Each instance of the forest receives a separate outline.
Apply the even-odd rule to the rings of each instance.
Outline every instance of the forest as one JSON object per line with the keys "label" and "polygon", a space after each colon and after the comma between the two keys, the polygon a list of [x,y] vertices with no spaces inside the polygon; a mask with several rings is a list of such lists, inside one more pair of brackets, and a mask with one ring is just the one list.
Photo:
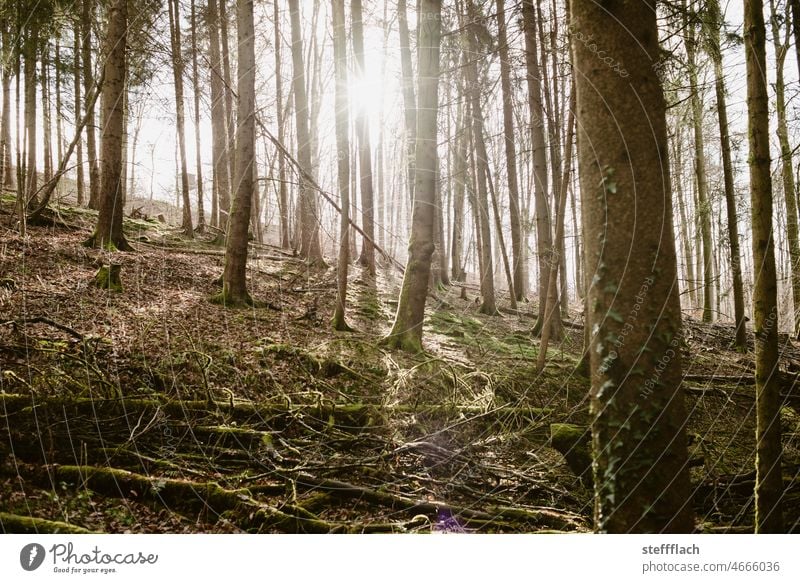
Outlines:
{"label": "forest", "polygon": [[800,0],[606,0],[0,0],[0,533],[800,533],[800,106]]}

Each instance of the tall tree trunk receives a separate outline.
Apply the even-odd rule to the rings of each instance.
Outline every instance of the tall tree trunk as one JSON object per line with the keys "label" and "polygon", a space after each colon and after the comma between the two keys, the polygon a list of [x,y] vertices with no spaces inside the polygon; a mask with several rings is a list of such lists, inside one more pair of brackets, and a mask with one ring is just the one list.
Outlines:
{"label": "tall tree trunk", "polygon": [[52,121],[51,109],[52,105],[51,80],[50,70],[50,57],[49,53],[50,49],[48,39],[44,39],[41,50],[41,66],[42,70],[41,79],[42,116],[43,142],[43,176],[45,184],[52,179],[53,173]]}
{"label": "tall tree trunk", "polygon": [[546,143],[544,128],[545,120],[542,99],[542,88],[536,37],[536,14],[533,0],[522,0],[523,29],[525,40],[525,49],[528,93],[533,154],[534,190],[537,244],[538,274],[538,301],[537,322],[533,333],[540,333],[544,321],[546,300],[549,278],[547,259],[552,249],[552,235],[547,191],[548,187]]}
{"label": "tall tree trunk", "polygon": [[727,226],[730,249],[730,264],[732,279],[734,306],[734,317],[736,325],[735,345],[740,352],[747,351],[747,340],[745,306],[743,286],[734,179],[727,109],[725,84],[720,39],[720,29],[723,24],[717,1],[708,4],[713,10],[710,16],[712,23],[710,55],[713,61],[715,76],[715,89],[721,145],[727,220]]}
{"label": "tall tree trunk", "polygon": [[[203,233],[205,229],[205,222],[203,176],[201,149],[200,126],[200,82],[198,70],[197,18],[195,0],[191,0],[191,35],[192,57],[192,74],[194,101],[195,164],[196,168],[196,182],[198,213],[198,232]],[[133,183],[131,183],[131,191],[133,187]]]}
{"label": "tall tree trunk", "polygon": [[[473,210],[479,220],[481,244],[479,250],[481,257],[481,272],[480,283],[482,299],[481,312],[490,315],[498,314],[496,303],[494,284],[494,270],[492,253],[490,220],[489,216],[487,183],[489,179],[488,172],[488,158],[483,133],[483,115],[481,103],[481,95],[476,58],[479,53],[474,26],[469,26],[464,33],[468,35],[468,45],[471,57],[466,68],[468,92],[467,94],[470,105],[472,132],[475,149],[475,162],[477,169],[477,192],[476,205]],[[479,16],[472,0],[468,0],[469,22],[476,23]]]}
{"label": "tall tree trunk", "polygon": [[9,23],[4,21],[0,26],[0,35],[2,35],[2,44],[3,50],[0,62],[0,76],[2,80],[2,88],[3,96],[0,127],[0,191],[4,188],[13,189],[15,184],[14,171],[12,163],[11,118],[11,82],[12,72],[11,61],[12,57],[11,42],[11,36],[8,29]]}
{"label": "tall tree trunk", "polygon": [[350,198],[350,154],[349,133],[350,129],[348,95],[346,39],[344,8],[344,0],[332,0],[332,14],[334,41],[335,91],[336,113],[335,111],[338,181],[341,202],[339,251],[337,266],[337,298],[333,321],[334,329],[342,331],[351,330],[346,321],[347,278],[349,259],[350,222],[349,218]]}
{"label": "tall tree trunk", "polygon": [[29,20],[26,30],[24,45],[25,77],[25,122],[27,157],[26,168],[26,205],[33,207],[38,205],[36,193],[38,185],[37,164],[37,93],[36,89],[37,79],[37,52],[39,41],[39,29],[37,19],[34,17]]}
{"label": "tall tree trunk", "polygon": [[124,109],[124,95],[126,84],[127,0],[115,0],[110,8],[105,41],[102,101],[103,122],[101,134],[102,166],[101,202],[96,230],[87,243],[89,246],[126,251],[132,250],[124,236],[122,228],[122,195],[124,187],[122,180],[122,148]]}
{"label": "tall tree trunk", "polygon": [[502,94],[503,98],[503,133],[506,158],[507,178],[509,197],[509,216],[511,232],[514,292],[517,300],[523,300],[526,294],[526,280],[525,267],[522,256],[522,235],[519,204],[520,199],[517,178],[517,169],[513,112],[513,92],[511,87],[510,72],[509,50],[506,29],[505,0],[496,0],[497,12],[498,36]]}
{"label": "tall tree trunk", "polygon": [[55,46],[55,80],[56,102],[56,151],[57,159],[60,163],[63,157],[63,141],[62,110],[63,106],[61,72],[61,50],[60,37],[57,36]]}
{"label": "tall tree trunk", "polygon": [[697,209],[702,247],[703,295],[703,304],[702,321],[707,322],[713,321],[713,254],[711,224],[711,205],[708,193],[704,140],[702,131],[703,117],[703,106],[700,86],[698,82],[698,67],[696,61],[697,45],[695,25],[690,19],[686,5],[684,0],[685,17],[684,24],[684,31],[689,73],[692,115],[694,132],[695,171],[697,186],[698,207]]}
{"label": "tall tree trunk", "polygon": [[[73,40],[74,96],[74,124],[77,129],[81,113],[83,103],[81,99],[82,80],[81,75],[81,62],[80,58],[81,50],[80,28],[78,19],[76,18],[73,25]],[[76,148],[76,194],[78,206],[83,206],[85,195],[83,153],[83,142],[79,133]]]}
{"label": "tall tree trunk", "polygon": [[175,93],[177,134],[179,152],[180,174],[180,185],[183,210],[182,217],[182,228],[185,236],[192,238],[193,234],[191,207],[189,192],[188,167],[185,140],[185,118],[183,76],[184,67],[181,46],[181,38],[179,4],[178,0],[168,0],[168,6],[172,54],[172,64]]}
{"label": "tall tree trunk", "polygon": [[773,212],[773,196],[770,166],[768,86],[766,76],[766,31],[761,1],[744,0],[744,33],[747,74],[747,94],[753,261],[756,270],[753,296],[754,328],[756,343],[756,407],[757,411],[756,448],[755,533],[781,533],[783,528],[781,501],[783,490],[781,463],[780,391],[778,373],[778,311],[772,218]]}
{"label": "tall tree trunk", "polygon": [[[572,147],[574,135],[575,115],[575,91],[573,86],[571,94],[567,126],[563,175],[559,181],[560,189],[557,204],[555,241],[554,252],[554,257],[549,266],[548,294],[545,315],[546,319],[542,331],[540,346],[540,350],[537,361],[537,369],[540,373],[544,368],[547,355],[547,350],[552,331],[558,330],[560,332],[562,328],[560,324],[554,327],[550,324],[553,319],[560,319],[561,315],[558,309],[558,297],[557,282],[559,269],[563,269],[561,262],[556,259],[564,255],[564,230],[567,194],[572,163]],[[553,341],[560,338],[552,336]]]}
{"label": "tall tree trunk", "polygon": [[[305,68],[303,62],[299,0],[289,0],[291,26],[293,74],[298,160],[302,169],[310,174],[312,170],[311,147],[309,128],[308,104],[305,81]],[[299,196],[301,237],[300,256],[312,263],[324,264],[320,243],[316,193],[311,185],[301,176],[300,181]]]}
{"label": "tall tree trunk", "polygon": [[[90,95],[94,87],[94,80],[92,60],[92,26],[95,20],[95,0],[82,0],[82,14],[81,18],[82,28],[82,39],[81,44],[84,88],[84,96]],[[89,208],[99,210],[101,206],[100,195],[100,167],[97,156],[95,113],[95,109],[88,109],[90,115],[86,128],[87,157],[89,173]]]}
{"label": "tall tree trunk", "polygon": [[[684,426],[686,419],[680,385],[682,376],[680,338],[681,323],[673,229],[664,94],[658,75],[651,65],[660,58],[655,0],[608,4],[571,0],[572,25],[593,43],[572,42],[577,97],[579,164],[587,263],[593,273],[588,295],[588,322],[593,333],[591,349],[591,401],[596,531],[615,533],[640,532],[690,532],[693,528]],[[590,47],[595,43],[612,55],[624,55],[625,76],[607,66],[598,66],[597,54]]]}
{"label": "tall tree trunk", "polygon": [[[456,143],[453,177],[453,221],[452,226],[451,249],[452,276],[454,280],[463,282],[465,278],[463,250],[464,216],[464,202],[467,179],[467,151],[468,143],[466,125],[466,119],[463,113],[464,108],[460,99],[457,108],[456,122],[457,132],[455,137]],[[462,94],[463,86],[459,86],[459,93]]]}
{"label": "tall tree trunk", "polygon": [[[356,113],[356,122],[358,141],[358,146],[362,216],[362,227],[368,237],[362,237],[362,247],[359,263],[367,268],[371,275],[375,275],[375,250],[370,240],[374,240],[374,202],[372,168],[372,157],[367,111],[363,108],[359,108]],[[364,48],[362,5],[361,0],[352,0],[351,5],[352,34],[357,77],[363,79],[366,75]]]}
{"label": "tall tree trunk", "polygon": [[217,202],[217,214],[212,210],[211,226],[219,226],[222,230],[226,230],[230,211],[230,199],[232,175],[230,171],[228,145],[228,121],[225,102],[225,91],[220,50],[219,23],[219,16],[217,6],[217,0],[208,0],[206,18],[209,35],[211,119],[212,133],[213,179],[213,192]]}
{"label": "tall tree trunk", "polygon": [[406,134],[407,156],[407,177],[410,199],[414,200],[413,187],[415,183],[414,171],[415,167],[415,159],[417,120],[417,115],[415,91],[413,79],[413,72],[410,45],[410,38],[407,17],[407,0],[398,0],[397,5],[398,24],[400,41],[400,47],[402,82],[402,89],[404,105],[404,118]]}
{"label": "tall tree trunk", "polygon": [[437,147],[437,126],[442,0],[420,0],[418,19],[418,70],[419,110],[417,118],[415,160],[416,160],[412,230],[409,245],[409,254],[394,323],[387,340],[389,346],[412,352],[420,352],[422,348],[422,326],[434,246],[433,235],[433,206],[435,202]]}
{"label": "tall tree trunk", "polygon": [[[276,120],[279,143],[285,144],[285,138],[282,79],[281,66],[281,55],[282,39],[280,31],[280,23],[279,0],[273,0],[274,37],[276,100]],[[289,204],[286,180],[286,161],[283,152],[278,151],[278,199],[280,214],[280,246],[287,250],[290,246],[290,239]]]}
{"label": "tall tree trunk", "polygon": [[[227,13],[227,0],[218,0],[219,12],[221,54],[223,66],[223,75],[225,102],[229,173],[232,181],[236,174],[235,149],[236,121],[233,99],[233,80],[230,58],[230,48],[228,32],[229,19]],[[234,183],[231,187],[232,191],[239,187]]]}
{"label": "tall tree trunk", "polygon": [[787,24],[784,38],[782,43],[779,21],[783,16],[777,13],[774,0],[769,1],[772,13],[771,19],[776,71],[775,89],[776,95],[777,133],[781,154],[781,167],[782,181],[786,211],[786,219],[790,264],[793,307],[793,328],[796,336],[800,335],[800,242],[798,232],[798,208],[792,157],[793,152],[789,140],[789,134],[786,111],[786,105],[784,71],[785,59],[789,49],[789,29]]}
{"label": "tall tree trunk", "polygon": [[238,65],[236,142],[237,150],[235,155],[236,165],[235,183],[236,189],[230,217],[228,235],[226,242],[225,267],[223,275],[223,289],[220,300],[226,305],[252,305],[253,301],[247,289],[246,272],[248,241],[248,232],[254,187],[253,170],[255,159],[255,41],[253,6],[253,0],[237,0],[237,27]]}

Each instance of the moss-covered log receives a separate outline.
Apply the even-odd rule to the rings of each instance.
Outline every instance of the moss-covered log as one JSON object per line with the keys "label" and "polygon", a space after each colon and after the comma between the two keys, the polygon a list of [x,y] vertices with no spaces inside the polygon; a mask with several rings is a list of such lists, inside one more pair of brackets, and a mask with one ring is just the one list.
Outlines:
{"label": "moss-covered log", "polygon": [[21,516],[4,512],[0,512],[0,532],[7,534],[91,534],[91,531],[79,526],[59,521],[56,521],[33,517]]}

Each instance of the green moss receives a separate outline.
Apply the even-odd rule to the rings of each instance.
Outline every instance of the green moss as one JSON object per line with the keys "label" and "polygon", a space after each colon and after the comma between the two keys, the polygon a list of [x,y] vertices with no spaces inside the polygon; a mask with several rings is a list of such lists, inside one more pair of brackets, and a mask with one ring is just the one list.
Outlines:
{"label": "green moss", "polygon": [[575,475],[585,481],[591,481],[591,470],[592,460],[590,444],[591,433],[587,427],[570,424],[554,423],[550,425],[550,442],[553,448],[560,452],[565,458],[568,465]]}
{"label": "green moss", "polygon": [[94,279],[94,286],[103,289],[107,289],[116,292],[122,292],[123,288],[120,275],[121,266],[119,265],[112,264],[108,266],[101,266],[96,273]]}

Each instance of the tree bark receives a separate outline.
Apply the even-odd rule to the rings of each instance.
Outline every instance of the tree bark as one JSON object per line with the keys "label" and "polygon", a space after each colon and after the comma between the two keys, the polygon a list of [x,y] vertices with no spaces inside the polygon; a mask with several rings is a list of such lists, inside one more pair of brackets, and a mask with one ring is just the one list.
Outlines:
{"label": "tree bark", "polygon": [[209,35],[210,81],[213,172],[213,196],[217,202],[217,213],[212,211],[211,225],[226,230],[230,211],[231,175],[229,162],[228,139],[228,120],[226,111],[224,82],[220,50],[219,25],[219,16],[217,6],[217,0],[208,0],[206,18]]}
{"label": "tree bark", "polygon": [[[311,146],[309,128],[308,104],[305,80],[305,69],[303,61],[299,0],[289,0],[291,26],[293,74],[298,160],[304,171],[312,174]],[[305,178],[300,176],[299,196],[301,239],[300,256],[312,263],[324,264],[319,235],[319,225],[316,195],[311,186],[307,184]]]}
{"label": "tree bark", "polygon": [[127,0],[115,0],[109,11],[105,45],[102,100],[103,122],[101,136],[102,158],[102,182],[100,190],[102,194],[97,226],[95,232],[86,244],[89,246],[126,251],[132,250],[124,236],[122,228],[122,195],[124,187],[122,180],[122,146],[124,110],[124,93],[126,89]]}
{"label": "tree bark", "polygon": [[[698,78],[696,58],[697,50],[697,43],[695,26],[686,10],[684,18],[684,34],[688,65],[691,96],[691,103],[694,134],[695,170],[697,189],[698,206],[697,210],[700,229],[702,249],[703,293],[703,304],[702,321],[707,322],[712,322],[714,313],[713,306],[713,254],[710,199],[709,201],[704,142],[702,130],[703,118],[703,107]],[[685,0],[683,9],[687,10]]]}
{"label": "tree bark", "polygon": [[[198,222],[197,226],[198,232],[203,233],[205,229],[204,195],[200,130],[200,82],[198,70],[197,18],[195,0],[191,0],[191,35],[192,57],[192,74],[194,101],[194,118],[196,182],[198,213]],[[131,180],[131,191],[133,188],[133,183]]]}
{"label": "tree bark", "polygon": [[410,38],[407,17],[407,0],[398,0],[397,5],[398,26],[400,41],[401,71],[402,77],[402,88],[404,107],[404,118],[406,134],[407,158],[407,180],[410,200],[414,200],[413,188],[415,184],[415,179],[414,175],[417,122],[416,102],[410,44]]}
{"label": "tree bark", "polygon": [[546,144],[544,128],[545,121],[542,100],[541,76],[538,55],[535,8],[532,0],[523,0],[522,5],[523,29],[525,40],[525,48],[528,94],[530,114],[530,128],[532,139],[534,183],[535,219],[537,239],[538,279],[538,299],[537,322],[533,332],[539,334],[544,321],[546,298],[548,288],[549,274],[547,260],[552,248],[552,240],[550,216],[547,193],[548,186]]}
{"label": "tree bark", "polygon": [[175,94],[177,135],[179,152],[181,199],[183,204],[182,223],[183,232],[186,237],[193,238],[193,233],[191,206],[189,191],[188,168],[185,139],[185,112],[183,78],[183,57],[181,49],[181,38],[179,4],[178,0],[168,0],[168,7],[172,55],[172,64]]}
{"label": "tree bark", "polygon": [[712,10],[710,17],[711,36],[710,55],[713,61],[715,76],[715,89],[721,146],[725,195],[727,218],[727,226],[730,248],[730,262],[734,302],[734,317],[736,326],[735,345],[740,352],[747,351],[747,340],[745,306],[742,273],[735,190],[726,98],[726,92],[720,38],[720,28],[724,25],[717,2],[712,2],[709,6]]}
{"label": "tree bark", "polygon": [[750,184],[752,228],[753,262],[756,267],[753,297],[754,327],[756,342],[756,414],[757,418],[756,443],[755,533],[781,533],[783,528],[781,501],[783,490],[781,462],[780,392],[778,374],[778,322],[777,291],[772,220],[773,210],[773,196],[770,166],[768,86],[766,76],[766,30],[761,2],[754,0],[744,0],[744,34],[746,59]]}
{"label": "tree bark", "polygon": [[781,32],[779,22],[781,15],[777,14],[774,0],[769,1],[772,13],[771,19],[776,71],[775,85],[777,124],[777,133],[781,155],[781,170],[783,191],[786,208],[786,221],[790,263],[790,270],[793,304],[793,327],[795,336],[800,335],[800,241],[798,231],[798,208],[792,157],[793,152],[789,140],[789,132],[787,120],[784,73],[785,61],[789,48],[789,29],[787,24],[784,41],[781,43]]}
{"label": "tree bark", "polygon": [[[591,343],[591,405],[594,457],[595,529],[600,532],[690,532],[693,528],[684,426],[686,418],[681,389],[681,314],[679,306],[663,89],[653,65],[659,56],[655,1],[604,4],[571,0],[572,28],[593,41],[583,44],[571,35],[577,97],[579,164],[587,263],[593,275],[587,298]],[[620,60],[625,75],[598,62],[594,44]]]}
{"label": "tree bark", "polygon": [[434,246],[433,235],[433,206],[435,202],[437,147],[437,128],[439,67],[441,32],[441,0],[421,0],[418,16],[418,66],[419,112],[417,118],[415,160],[416,160],[412,230],[409,245],[409,254],[393,327],[386,341],[389,346],[412,352],[420,352],[422,348],[422,326]]}
{"label": "tree bark", "polygon": [[[281,53],[282,39],[280,31],[280,23],[279,0],[273,0],[274,40],[275,61],[276,109],[276,119],[278,139],[281,143],[285,143],[282,76],[281,69]],[[278,151],[278,176],[279,180],[278,191],[278,199],[280,215],[280,246],[287,250],[290,246],[289,200],[286,182],[286,161],[283,153]]]}
{"label": "tree bark", "polygon": [[235,178],[236,192],[231,211],[228,234],[226,242],[225,267],[223,277],[222,303],[227,306],[252,305],[253,301],[247,289],[246,276],[249,225],[254,188],[253,171],[255,160],[255,40],[253,8],[253,0],[237,0],[238,81],[237,86],[237,98],[236,173]]}
{"label": "tree bark", "polygon": [[36,16],[30,18],[26,27],[24,46],[25,83],[25,123],[27,158],[26,167],[26,205],[37,206],[38,202],[36,194],[38,185],[37,160],[37,92],[36,88],[37,82],[37,52],[39,41],[39,26]]}
{"label": "tree bark", "polygon": [[7,22],[3,22],[0,26],[0,35],[2,35],[2,61],[0,65],[0,77],[2,77],[2,88],[3,96],[0,126],[0,189],[13,189],[15,184],[11,150],[12,146],[11,135],[11,84],[12,70],[11,66],[12,54],[10,45],[11,41]]}
{"label": "tree bark", "polygon": [[332,17],[334,42],[335,90],[336,109],[335,114],[337,154],[338,182],[341,201],[340,224],[340,236],[337,269],[337,297],[333,320],[333,328],[340,331],[351,330],[346,321],[347,278],[349,262],[350,228],[349,212],[350,204],[350,153],[349,132],[350,128],[349,117],[346,38],[344,7],[344,0],[332,0]]}
{"label": "tree bark", "polygon": [[[84,91],[84,96],[90,95],[94,87],[94,80],[92,60],[92,26],[95,20],[94,0],[82,0],[82,14],[81,18],[82,28],[82,39],[81,43]],[[88,122],[86,128],[87,157],[89,173],[89,200],[88,205],[90,209],[100,210],[101,203],[100,198],[100,167],[97,156],[95,113],[94,109],[90,109]]]}

